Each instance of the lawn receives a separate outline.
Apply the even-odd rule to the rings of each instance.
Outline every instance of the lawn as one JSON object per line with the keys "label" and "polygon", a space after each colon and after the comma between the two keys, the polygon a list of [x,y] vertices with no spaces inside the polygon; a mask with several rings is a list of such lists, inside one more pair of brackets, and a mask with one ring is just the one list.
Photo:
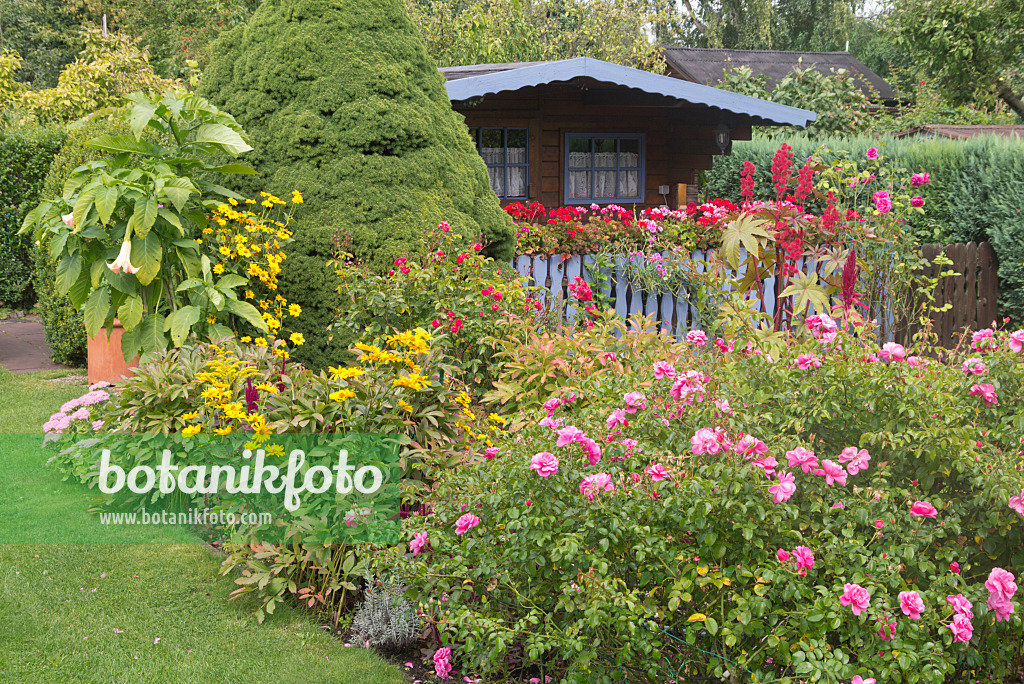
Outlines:
{"label": "lawn", "polygon": [[[131,533],[133,542],[148,539],[159,543],[0,545],[0,682],[97,682],[322,681],[365,684],[406,681],[399,671],[368,650],[345,647],[298,610],[280,609],[262,627],[250,616],[251,605],[226,600],[234,584],[217,574],[221,563],[216,554],[181,530],[151,528]],[[85,512],[92,494],[84,486],[62,481],[59,473],[44,464],[49,454],[38,447],[42,437],[18,437],[7,433],[0,458],[0,473],[6,478],[0,492],[0,539],[42,539],[63,531],[70,538],[103,538],[97,518]],[[0,433],[34,432],[60,404],[85,392],[85,381],[53,382],[62,373],[38,373],[15,376],[0,368]]]}

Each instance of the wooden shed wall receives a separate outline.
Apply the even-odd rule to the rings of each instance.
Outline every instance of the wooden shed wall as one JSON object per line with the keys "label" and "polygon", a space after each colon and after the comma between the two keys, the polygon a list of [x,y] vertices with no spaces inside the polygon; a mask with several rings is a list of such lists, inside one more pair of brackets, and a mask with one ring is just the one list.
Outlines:
{"label": "wooden shed wall", "polygon": [[[666,100],[623,88],[586,88],[571,84],[554,84],[526,88],[510,93],[490,95],[473,104],[455,103],[454,109],[465,116],[467,127],[527,127],[529,131],[529,199],[551,207],[564,205],[565,133],[645,133],[644,206],[668,205],[674,208],[696,199],[698,170],[711,168],[712,156],[720,153],[713,132],[721,114],[708,108],[683,104],[665,105]],[[750,127],[732,131],[732,139],[750,139]],[[660,185],[669,185],[670,193],[666,198],[658,192]]]}

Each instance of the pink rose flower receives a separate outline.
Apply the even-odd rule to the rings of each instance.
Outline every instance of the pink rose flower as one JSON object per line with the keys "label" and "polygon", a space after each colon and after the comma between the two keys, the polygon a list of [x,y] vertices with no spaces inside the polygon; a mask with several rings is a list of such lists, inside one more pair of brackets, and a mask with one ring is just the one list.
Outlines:
{"label": "pink rose flower", "polygon": [[1010,600],[996,594],[991,594],[987,602],[988,607],[994,612],[996,621],[997,622],[1009,620],[1014,611],[1014,606]]}
{"label": "pink rose flower", "polygon": [[653,464],[645,469],[645,473],[655,482],[668,479],[669,475],[662,465],[660,464]]}
{"label": "pink rose flower", "polygon": [[904,360],[906,355],[905,348],[900,344],[893,342],[886,342],[878,353],[878,355],[881,359],[892,362],[900,362]]}
{"label": "pink rose flower", "polygon": [[925,202],[923,197],[919,196],[915,196],[911,198],[911,207],[922,207]]}
{"label": "pink rose flower", "polygon": [[531,462],[530,469],[535,471],[542,477],[547,477],[557,474],[559,463],[557,458],[552,454],[548,452],[539,452],[532,457]]}
{"label": "pink rose flower", "polygon": [[1013,332],[1009,337],[1007,343],[1010,350],[1017,353],[1024,351],[1024,329]]}
{"label": "pink rose flower", "polygon": [[826,459],[822,462],[822,467],[827,485],[839,484],[841,486],[845,486],[847,482],[847,471],[840,465],[830,460]]}
{"label": "pink rose flower", "polygon": [[608,418],[606,420],[606,429],[612,430],[619,426],[628,426],[628,422],[625,409],[617,409],[612,411]]}
{"label": "pink rose flower", "polygon": [[911,508],[911,515],[919,517],[935,518],[937,514],[937,510],[934,506],[927,502],[921,501],[915,501]]}
{"label": "pink rose flower", "polygon": [[705,332],[701,330],[691,330],[686,335],[686,340],[689,342],[698,346],[704,346],[707,342],[708,338]]}
{"label": "pink rose flower", "polygon": [[821,366],[820,360],[812,353],[806,353],[798,356],[796,360],[798,367],[805,370],[812,367],[817,368]]}
{"label": "pink rose flower", "polygon": [[985,328],[972,333],[971,349],[976,350],[995,349],[997,345],[994,332],[991,328]]}
{"label": "pink rose flower", "polygon": [[870,160],[874,160],[878,158],[879,154],[878,149],[874,147],[870,147],[866,153],[866,158]]}
{"label": "pink rose flower", "polygon": [[991,570],[989,577],[985,583],[985,587],[991,594],[1000,596],[1008,600],[1012,598],[1017,589],[1014,575],[1004,569],[996,567]]}
{"label": "pink rose flower", "polygon": [[950,564],[950,571],[954,574],[959,574],[960,572],[960,567],[958,563],[957,562],[953,562],[951,563]]}
{"label": "pink rose flower", "polygon": [[663,361],[659,361],[654,364],[653,368],[656,379],[662,379],[667,378],[671,379],[676,376],[676,372],[673,366],[667,362]]}
{"label": "pink rose flower", "polygon": [[[592,439],[583,437],[585,438],[578,440],[582,447],[590,465],[596,465],[601,459],[602,450],[596,441]],[[627,440],[623,440],[624,444]]]}
{"label": "pink rose flower", "polygon": [[479,525],[480,520],[477,516],[467,513],[458,518],[456,522],[456,535],[462,535],[467,533],[471,529]]}
{"label": "pink rose flower", "polygon": [[485,450],[485,457],[488,459],[492,459],[496,457],[500,451],[500,447],[490,447]]}
{"label": "pink rose flower", "polygon": [[847,471],[851,476],[856,474],[862,470],[866,470],[870,461],[870,457],[866,449],[859,450],[855,447],[848,447],[843,449],[838,458],[840,463],[847,463]]}
{"label": "pink rose flower", "polygon": [[449,675],[452,669],[450,661],[451,657],[451,651],[449,647],[443,647],[435,652],[433,659],[435,669],[435,673],[440,679],[445,680],[450,679]]}
{"label": "pink rose flower", "polygon": [[614,491],[614,485],[611,480],[611,477],[606,473],[598,473],[583,478],[579,487],[581,493],[588,499],[592,501],[602,491]]}
{"label": "pink rose flower", "polygon": [[764,470],[766,477],[770,477],[775,474],[775,468],[779,465],[774,457],[766,456],[752,461],[752,465],[760,468]]}
{"label": "pink rose flower", "polygon": [[793,555],[796,561],[798,569],[812,569],[815,564],[815,559],[812,551],[807,546],[796,546],[793,551]]}
{"label": "pink rose flower", "polygon": [[898,623],[894,620],[890,622],[880,619],[881,622],[883,622],[883,626],[879,628],[878,633],[885,642],[894,638],[895,630]]}
{"label": "pink rose flower", "polygon": [[558,438],[556,444],[557,447],[563,447],[577,441],[585,436],[584,432],[575,426],[567,426],[558,430]]}
{"label": "pink rose flower", "polygon": [[961,614],[954,615],[952,623],[948,626],[954,635],[954,640],[965,643],[970,641],[973,634],[973,626],[968,616]]}
{"label": "pink rose flower", "polygon": [[884,525],[884,521],[882,520],[876,520],[874,524],[877,530],[878,529],[883,529]]}
{"label": "pink rose flower", "polygon": [[410,542],[410,550],[412,551],[412,555],[417,555],[423,551],[427,546],[429,541],[427,532],[417,532]]}
{"label": "pink rose flower", "polygon": [[871,678],[864,679],[859,675],[855,675],[851,681],[851,684],[876,684],[876,678]]}
{"label": "pink rose flower", "polygon": [[780,548],[777,552],[776,557],[781,562],[785,562],[789,560],[790,554],[789,552],[785,550]]}
{"label": "pink rose flower", "polygon": [[920,187],[929,182],[929,174],[927,173],[921,174],[915,173],[911,175],[911,185],[914,187]]}
{"label": "pink rose flower", "polygon": [[973,609],[973,604],[965,597],[961,594],[956,595],[951,595],[946,597],[947,602],[951,605],[955,613],[963,615],[970,619],[974,618]]}
{"label": "pink rose flower", "polygon": [[1008,503],[1009,507],[1024,517],[1024,489],[1022,489],[1020,496],[1011,496]]}
{"label": "pink rose flower", "polygon": [[750,435],[744,435],[736,444],[734,448],[735,452],[743,455],[748,459],[755,455],[762,455],[766,454],[768,449],[766,444],[762,441]]}
{"label": "pink rose flower", "polygon": [[844,586],[844,592],[840,599],[841,606],[851,606],[853,614],[858,616],[870,606],[870,596],[867,590],[858,584],[845,583]]}
{"label": "pink rose flower", "polygon": [[981,396],[986,406],[993,406],[998,405],[998,395],[993,385],[989,383],[973,384],[968,394]]}
{"label": "pink rose flower", "polygon": [[556,410],[560,405],[562,403],[560,398],[555,397],[550,399],[543,404],[543,408],[547,411],[549,417],[553,416]]}
{"label": "pink rose flower", "polygon": [[925,606],[923,601],[916,591],[905,591],[899,593],[899,599],[901,611],[912,619],[916,620],[920,619]]}
{"label": "pink rose flower", "polygon": [[773,503],[780,503],[784,502],[791,498],[795,493],[796,489],[794,482],[795,478],[793,474],[783,471],[777,472],[778,483],[769,487],[769,492],[773,494]]}
{"label": "pink rose flower", "polygon": [[558,429],[561,425],[562,419],[556,419],[550,416],[548,416],[541,420],[538,424],[542,427],[546,427],[552,429]]}
{"label": "pink rose flower", "polygon": [[626,405],[625,411],[630,414],[634,414],[639,410],[646,409],[646,398],[644,394],[635,391],[625,394],[623,399]]}
{"label": "pink rose flower", "polygon": [[986,366],[980,358],[970,358],[965,360],[963,364],[962,369],[965,374],[970,374],[979,375],[984,374],[987,370]]}
{"label": "pink rose flower", "polygon": [[787,451],[786,455],[789,467],[795,467],[799,465],[804,473],[810,472],[817,467],[817,458],[814,453],[801,446],[791,451]]}

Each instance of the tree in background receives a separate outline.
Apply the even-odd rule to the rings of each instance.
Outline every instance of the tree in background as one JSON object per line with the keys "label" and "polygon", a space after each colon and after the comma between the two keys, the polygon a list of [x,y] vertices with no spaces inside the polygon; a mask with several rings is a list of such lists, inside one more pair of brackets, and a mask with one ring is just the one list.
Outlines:
{"label": "tree in background", "polygon": [[1024,36],[1024,5],[1018,0],[900,0],[891,5],[889,19],[897,40],[928,67],[945,97],[955,104],[964,104],[976,101],[989,104],[1000,98],[1020,117],[1024,118]]}
{"label": "tree in background", "polygon": [[407,8],[431,56],[442,66],[498,62],[516,62],[566,59],[584,56],[659,72],[663,70],[664,64],[651,37],[655,27],[663,25],[668,16],[651,0],[476,0],[470,3],[459,0],[406,0]]}
{"label": "tree in background", "polygon": [[770,50],[830,51],[844,50],[854,22],[854,7],[850,0],[679,0],[680,15],[676,23],[678,34],[674,42],[693,47]]}
{"label": "tree in background", "polygon": [[425,231],[446,220],[464,236],[478,235],[494,258],[511,259],[514,243],[511,224],[490,188],[487,173],[460,116],[453,112],[441,77],[405,11],[402,0],[267,0],[248,23],[222,35],[199,88],[248,130],[254,150],[244,159],[262,175],[236,188],[250,194],[263,189],[283,197],[298,189],[304,198],[280,282],[283,296],[301,305],[303,312],[295,326],[308,342],[294,354],[317,368],[346,358],[343,344],[329,345],[326,331],[337,307],[339,282],[331,262],[341,246],[378,270],[386,271],[398,259],[423,250]]}
{"label": "tree in background", "polygon": [[16,79],[35,89],[54,86],[62,69],[73,60],[82,47],[79,31],[82,19],[79,12],[65,0],[0,0],[0,50],[11,50],[17,52],[22,60]]}

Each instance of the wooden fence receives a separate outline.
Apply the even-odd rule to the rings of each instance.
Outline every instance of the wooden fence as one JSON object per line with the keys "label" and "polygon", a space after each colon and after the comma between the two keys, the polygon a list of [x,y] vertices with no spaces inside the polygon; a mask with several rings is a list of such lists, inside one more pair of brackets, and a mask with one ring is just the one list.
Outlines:
{"label": "wooden fence", "polygon": [[[568,289],[577,276],[583,277],[595,291],[610,292],[616,313],[623,317],[638,313],[654,316],[666,333],[680,339],[688,330],[701,327],[700,313],[691,302],[687,292],[653,294],[641,290],[628,281],[625,271],[626,255],[617,256],[614,273],[595,282],[594,257],[587,255],[521,255],[514,258],[513,265],[529,285],[540,288],[540,299],[545,306],[556,310],[561,305],[562,316],[573,317],[577,311]],[[944,246],[936,244],[925,245],[921,251],[930,261],[943,250],[954,263],[949,269],[959,272],[961,276],[945,278],[936,292],[937,307],[949,301],[954,306],[948,311],[934,315],[934,326],[943,344],[952,344],[953,334],[967,326],[976,329],[989,326],[996,317],[997,283],[997,267],[995,253],[987,242]],[[770,317],[774,314],[778,295],[774,277],[765,281],[765,296],[758,309]],[[690,257],[697,271],[703,271],[708,256],[701,250],[695,250]],[[895,325],[895,339],[908,340],[917,326]],[[820,271],[818,265],[800,260],[796,266],[803,272]],[[893,315],[882,302],[871,314],[876,317]],[[936,275],[941,269],[933,265],[925,274]]]}

